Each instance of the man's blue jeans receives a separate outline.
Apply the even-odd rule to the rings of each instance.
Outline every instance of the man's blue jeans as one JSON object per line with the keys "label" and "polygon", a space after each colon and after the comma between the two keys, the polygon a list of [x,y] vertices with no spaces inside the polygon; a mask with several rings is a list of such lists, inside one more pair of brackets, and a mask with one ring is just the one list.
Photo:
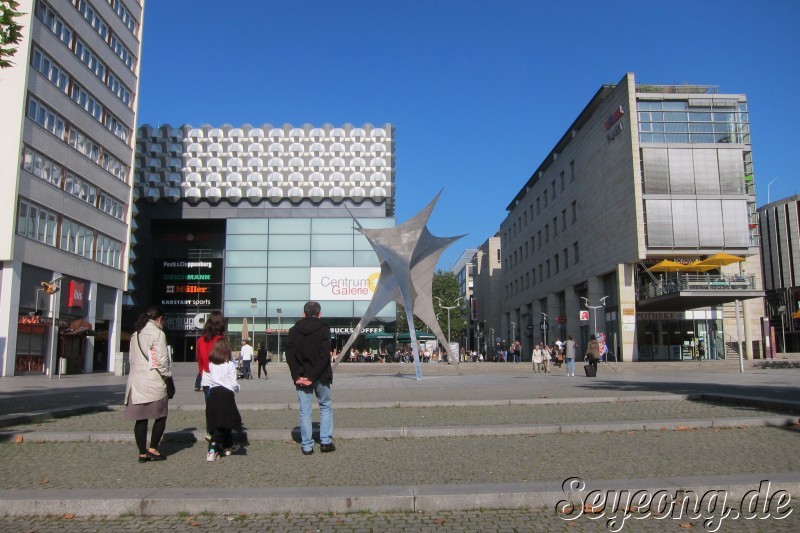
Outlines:
{"label": "man's blue jeans", "polygon": [[568,375],[573,375],[575,371],[575,359],[573,358],[567,358],[566,361],[566,371]]}
{"label": "man's blue jeans", "polygon": [[317,380],[310,386],[304,387],[296,386],[300,405],[300,419],[301,445],[303,450],[308,451],[313,449],[313,443],[312,422],[311,418],[312,410],[312,396],[316,396],[319,404],[320,414],[320,440],[321,444],[329,444],[332,442],[333,430],[333,414],[331,404],[331,392],[330,385],[321,383]]}

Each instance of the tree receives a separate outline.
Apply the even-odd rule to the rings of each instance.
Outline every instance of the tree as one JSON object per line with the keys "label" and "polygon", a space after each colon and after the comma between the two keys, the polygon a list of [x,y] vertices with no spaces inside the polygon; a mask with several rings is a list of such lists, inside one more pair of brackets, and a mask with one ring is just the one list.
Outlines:
{"label": "tree", "polygon": [[[456,275],[448,271],[440,270],[434,273],[432,288],[434,310],[437,312],[439,323],[443,332],[447,336],[447,310],[440,307],[443,306],[449,307],[455,306],[458,299],[457,309],[450,309],[450,322],[451,340],[458,343],[466,327],[467,308],[463,298],[459,300],[461,289]],[[397,323],[396,327],[398,333],[408,332],[406,313],[402,305],[397,305]],[[426,326],[415,316],[414,321],[416,330],[425,330]],[[441,305],[436,297],[441,298]]]}
{"label": "tree", "polygon": [[22,36],[22,26],[15,21],[15,17],[19,17],[23,14],[18,11],[19,3],[15,0],[0,0],[0,68],[9,68],[14,63],[9,59],[14,56],[18,48],[12,45],[19,44]]}

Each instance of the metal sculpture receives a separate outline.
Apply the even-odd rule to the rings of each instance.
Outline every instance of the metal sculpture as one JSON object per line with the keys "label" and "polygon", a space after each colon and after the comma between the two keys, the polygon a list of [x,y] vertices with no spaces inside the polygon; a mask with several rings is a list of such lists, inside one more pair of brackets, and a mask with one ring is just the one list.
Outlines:
{"label": "metal sculpture", "polygon": [[379,229],[365,229],[356,220],[357,230],[365,236],[379,257],[381,270],[376,289],[368,307],[334,363],[334,370],[364,327],[390,302],[395,301],[405,307],[411,339],[416,377],[419,381],[422,376],[414,320],[415,315],[426,324],[446,348],[450,362],[458,362],[458,358],[447,341],[437,321],[432,298],[432,286],[434,270],[440,256],[447,247],[462,237],[437,237],[432,235],[426,226],[434,206],[441,194],[441,190],[426,207],[407,222],[393,228]]}

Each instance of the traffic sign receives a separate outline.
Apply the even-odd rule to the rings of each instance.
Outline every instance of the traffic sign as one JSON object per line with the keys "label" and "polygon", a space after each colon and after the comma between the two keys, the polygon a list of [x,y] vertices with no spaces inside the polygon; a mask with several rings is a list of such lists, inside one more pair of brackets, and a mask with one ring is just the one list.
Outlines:
{"label": "traffic sign", "polygon": [[541,322],[540,324],[540,328],[542,331],[546,331],[548,328],[548,323],[546,322]]}
{"label": "traffic sign", "polygon": [[589,311],[587,310],[583,310],[579,311],[579,320],[584,321],[588,321],[589,319]]}

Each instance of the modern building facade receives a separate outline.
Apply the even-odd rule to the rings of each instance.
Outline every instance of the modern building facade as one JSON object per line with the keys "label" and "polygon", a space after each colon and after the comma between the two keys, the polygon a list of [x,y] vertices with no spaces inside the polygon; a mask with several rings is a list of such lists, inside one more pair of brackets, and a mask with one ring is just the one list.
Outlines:
{"label": "modern building facade", "polygon": [[740,94],[720,94],[714,86],[661,86],[638,84],[631,72],[618,83],[601,87],[507,207],[508,214],[501,226],[504,284],[500,333],[505,338],[512,337],[513,322],[527,354],[534,343],[573,335],[584,348],[590,334],[598,333],[618,359],[629,361],[678,360],[732,356],[741,348],[750,356],[760,352],[761,335],[759,321],[762,314],[758,226],[756,218],[754,179],[747,98]]}
{"label": "modern building facade", "polygon": [[766,296],[766,314],[769,327],[770,346],[774,348],[773,354],[788,352],[800,352],[800,195],[797,195],[763,206],[758,210],[761,239],[761,256]]}
{"label": "modern building facade", "polygon": [[0,174],[5,193],[0,200],[0,307],[5,311],[0,319],[0,375],[49,374],[116,370],[123,294],[127,284],[127,251],[131,211],[133,158],[141,41],[142,1],[130,0],[21,0],[19,8],[24,35],[10,68],[0,70]]}
{"label": "modern building facade", "polygon": [[503,311],[502,297],[504,289],[501,249],[501,240],[499,236],[489,237],[476,251],[470,269],[472,273],[472,296],[469,304],[472,333],[475,343],[476,350],[488,356],[495,342],[502,338],[501,318]]}
{"label": "modern building facade", "polygon": [[[256,344],[263,343],[272,353],[282,352],[281,342],[291,325],[302,316],[303,304],[310,299],[318,300],[334,335],[333,346],[343,345],[369,304],[380,270],[376,253],[355,227],[379,228],[394,227],[394,131],[392,126],[274,126],[267,124],[259,126],[141,126],[138,134],[136,177],[136,213],[131,245],[126,323],[151,304],[161,305],[168,313],[167,333],[176,361],[193,361],[195,341],[209,312],[224,311],[231,337],[250,337]],[[385,308],[364,333],[379,333],[396,322],[394,304]],[[248,319],[247,334],[243,334],[243,320]]]}

